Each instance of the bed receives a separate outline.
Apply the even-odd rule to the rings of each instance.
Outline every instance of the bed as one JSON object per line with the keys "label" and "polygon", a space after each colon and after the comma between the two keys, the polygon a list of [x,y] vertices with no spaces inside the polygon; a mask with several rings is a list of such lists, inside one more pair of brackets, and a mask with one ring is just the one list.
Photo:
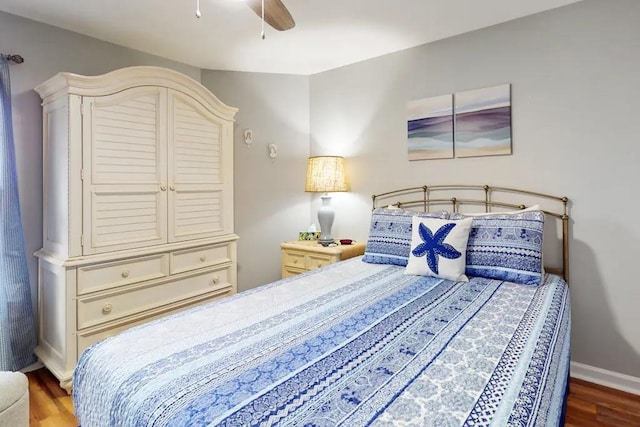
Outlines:
{"label": "bed", "polygon": [[[516,190],[484,186],[424,186],[376,195],[366,255],[273,283],[131,329],[89,347],[80,358],[73,380],[73,397],[77,417],[82,426],[202,426],[206,425],[359,426],[371,425],[478,426],[490,425],[561,426],[568,387],[570,336],[570,310],[568,284],[568,228],[567,199]],[[450,240],[442,239],[442,230],[457,230],[470,223],[463,266],[464,273],[472,272],[467,281],[446,279],[429,274],[405,274],[412,260],[412,249],[404,266],[402,259],[409,234],[435,222],[456,223],[433,233],[442,253]],[[537,271],[542,259],[542,233],[548,234],[549,218],[559,220],[561,268]],[[498,192],[561,203],[560,211],[495,200]],[[500,244],[489,249],[506,264],[488,269],[486,238],[500,236]],[[484,192],[484,197],[434,197],[443,190]],[[471,216],[460,209],[464,205],[480,205],[487,215]],[[391,209],[377,207],[389,198],[406,197]],[[504,268],[514,256],[534,261]],[[494,212],[506,208],[524,210],[516,213]],[[433,209],[444,202],[449,206],[446,210]],[[514,247],[504,249],[515,238],[519,243]],[[545,264],[551,260],[545,253]]]}

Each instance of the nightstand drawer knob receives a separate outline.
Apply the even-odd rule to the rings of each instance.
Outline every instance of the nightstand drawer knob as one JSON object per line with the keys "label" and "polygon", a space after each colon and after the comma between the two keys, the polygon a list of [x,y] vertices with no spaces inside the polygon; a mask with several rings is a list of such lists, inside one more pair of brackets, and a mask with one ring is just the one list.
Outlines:
{"label": "nightstand drawer knob", "polygon": [[293,264],[297,264],[298,262],[297,258],[296,260],[295,258],[293,261]]}
{"label": "nightstand drawer knob", "polygon": [[201,262],[205,262],[206,261],[206,257],[207,256],[204,255],[200,256],[200,260]]}
{"label": "nightstand drawer knob", "polygon": [[322,263],[320,262],[318,262],[317,267],[320,268],[322,267]]}
{"label": "nightstand drawer knob", "polygon": [[110,304],[106,304],[102,309],[102,313],[105,315],[110,314],[112,310],[112,305]]}
{"label": "nightstand drawer knob", "polygon": [[121,274],[122,277],[125,278],[129,277],[130,272],[128,271],[130,270],[124,270]]}
{"label": "nightstand drawer knob", "polygon": [[211,281],[211,285],[215,285],[219,284],[220,280],[218,276],[214,277]]}

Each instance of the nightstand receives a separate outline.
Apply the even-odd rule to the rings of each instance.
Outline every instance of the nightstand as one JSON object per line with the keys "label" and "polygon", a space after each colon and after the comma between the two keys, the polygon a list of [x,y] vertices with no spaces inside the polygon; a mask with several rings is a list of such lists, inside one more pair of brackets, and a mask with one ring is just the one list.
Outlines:
{"label": "nightstand", "polygon": [[289,241],[281,244],[282,264],[282,278],[290,277],[301,273],[364,254],[366,243],[362,242],[354,242],[350,245],[341,245],[324,247],[316,241]]}

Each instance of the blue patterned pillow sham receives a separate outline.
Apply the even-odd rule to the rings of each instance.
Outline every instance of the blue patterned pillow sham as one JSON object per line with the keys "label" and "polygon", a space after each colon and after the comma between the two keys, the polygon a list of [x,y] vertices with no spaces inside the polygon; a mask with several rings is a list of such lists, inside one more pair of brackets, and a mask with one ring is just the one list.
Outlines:
{"label": "blue patterned pillow sham", "polygon": [[390,264],[403,266],[407,265],[411,248],[412,230],[412,218],[415,216],[429,218],[434,218],[447,219],[449,214],[445,211],[425,213],[401,209],[378,208],[373,211],[369,235],[363,259],[365,262],[377,264]]}
{"label": "blue patterned pillow sham", "polygon": [[[542,281],[544,274],[542,257],[544,222],[544,214],[540,211],[530,211],[519,213],[487,215],[473,218],[467,246],[465,273],[469,276],[476,276],[501,280],[530,285],[539,285]],[[465,218],[463,214],[452,213],[449,219],[456,219]]]}

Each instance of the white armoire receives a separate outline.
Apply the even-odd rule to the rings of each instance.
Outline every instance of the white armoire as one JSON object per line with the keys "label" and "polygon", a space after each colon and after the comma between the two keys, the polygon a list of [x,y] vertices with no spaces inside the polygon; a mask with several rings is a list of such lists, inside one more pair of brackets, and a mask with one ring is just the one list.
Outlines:
{"label": "white armoire", "polygon": [[177,311],[236,292],[236,239],[233,222],[233,121],[237,109],[225,105],[198,82],[175,71],[156,67],[131,67],[92,77],[61,72],[36,88],[43,101],[43,248],[35,254],[39,260],[39,342],[35,353],[68,391],[79,354],[90,344],[128,328]]}

